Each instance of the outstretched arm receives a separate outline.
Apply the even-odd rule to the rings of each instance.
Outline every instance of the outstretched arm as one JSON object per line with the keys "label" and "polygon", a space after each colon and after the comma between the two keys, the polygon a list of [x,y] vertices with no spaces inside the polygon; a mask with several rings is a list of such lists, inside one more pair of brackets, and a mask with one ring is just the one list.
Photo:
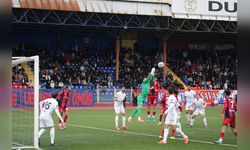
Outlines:
{"label": "outstretched arm", "polygon": [[58,108],[55,109],[56,114],[62,123],[64,123],[64,120],[62,118]]}
{"label": "outstretched arm", "polygon": [[152,69],[149,76],[143,81],[143,83],[150,82],[151,85],[153,82],[155,72],[155,68],[152,68]]}

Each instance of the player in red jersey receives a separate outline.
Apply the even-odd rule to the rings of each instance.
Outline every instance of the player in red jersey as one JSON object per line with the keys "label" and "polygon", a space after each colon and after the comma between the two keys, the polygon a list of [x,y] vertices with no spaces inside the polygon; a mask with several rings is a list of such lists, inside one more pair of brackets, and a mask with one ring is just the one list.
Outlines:
{"label": "player in red jersey", "polygon": [[167,94],[165,93],[161,99],[160,103],[162,106],[160,115],[158,125],[161,125],[162,121],[162,117],[164,117],[165,119],[164,112],[166,111],[167,107],[166,103],[167,99]]}
{"label": "player in red jersey", "polygon": [[[57,97],[59,104],[59,111],[62,117],[64,114],[64,122],[65,124],[68,118],[68,108],[69,100],[70,96],[71,86],[68,86],[67,89],[63,90],[59,93]],[[61,121],[59,118],[59,128],[62,129]]]}
{"label": "player in red jersey", "polygon": [[[166,115],[164,113],[167,109],[167,101],[168,97],[166,93],[165,93],[161,99],[160,104],[162,104],[162,106],[160,116],[158,125],[161,125],[162,121],[162,117],[164,117],[164,123],[165,121]],[[164,128],[163,128],[160,133],[159,139],[160,137],[160,140],[163,136],[164,132]]]}
{"label": "player in red jersey", "polygon": [[224,106],[221,112],[221,115],[224,117],[220,134],[220,137],[218,141],[214,141],[215,144],[222,144],[224,137],[225,130],[228,125],[230,125],[231,129],[231,130],[236,137],[238,133],[236,129],[235,130],[236,122],[236,114],[235,114],[237,110],[237,99],[236,95],[232,95],[230,98],[230,94],[231,94],[229,90],[226,90],[224,93],[225,97],[224,102]]}
{"label": "player in red jersey", "polygon": [[147,117],[147,122],[149,122],[151,117],[150,115],[150,111],[152,107],[153,116],[152,117],[152,122],[155,122],[155,118],[156,112],[155,108],[157,103],[158,93],[159,88],[160,90],[160,85],[156,78],[155,79],[152,86],[150,88],[150,93],[148,97],[148,102]]}

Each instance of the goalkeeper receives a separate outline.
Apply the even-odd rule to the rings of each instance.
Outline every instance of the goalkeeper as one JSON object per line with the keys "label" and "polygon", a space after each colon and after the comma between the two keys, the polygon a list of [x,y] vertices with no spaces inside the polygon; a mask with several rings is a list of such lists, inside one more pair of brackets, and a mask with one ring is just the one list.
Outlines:
{"label": "goalkeeper", "polygon": [[141,117],[141,113],[144,101],[146,100],[148,96],[150,91],[150,87],[153,83],[154,76],[155,72],[155,68],[152,68],[150,75],[146,78],[144,78],[142,85],[142,92],[138,95],[137,100],[137,108],[133,111],[131,115],[128,119],[128,122],[132,123],[132,118],[135,116],[136,112],[138,116],[138,120],[137,121],[141,123],[145,122]]}

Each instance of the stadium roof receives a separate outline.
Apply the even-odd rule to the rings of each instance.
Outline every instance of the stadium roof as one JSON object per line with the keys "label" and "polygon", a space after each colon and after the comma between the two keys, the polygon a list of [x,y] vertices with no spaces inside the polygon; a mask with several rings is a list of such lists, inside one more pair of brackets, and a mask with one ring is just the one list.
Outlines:
{"label": "stadium roof", "polygon": [[12,14],[12,24],[37,24],[44,25],[75,26],[86,27],[109,28],[136,29],[150,30],[165,31],[191,32],[208,32],[231,33],[237,33],[237,22],[226,21],[212,20],[207,20],[185,19],[178,19],[170,17],[153,16],[135,15],[108,14],[100,13],[88,13],[68,11],[42,10],[34,9],[13,9]]}

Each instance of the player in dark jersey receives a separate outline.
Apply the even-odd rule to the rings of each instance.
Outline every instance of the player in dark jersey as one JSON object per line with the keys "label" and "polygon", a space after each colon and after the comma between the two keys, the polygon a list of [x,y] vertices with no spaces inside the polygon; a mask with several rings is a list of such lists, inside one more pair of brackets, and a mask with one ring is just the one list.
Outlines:
{"label": "player in dark jersey", "polygon": [[150,115],[151,107],[152,109],[153,114],[152,118],[152,121],[155,122],[155,118],[156,112],[155,108],[157,103],[158,95],[158,90],[160,89],[160,85],[156,78],[155,79],[152,86],[150,88],[150,93],[148,97],[148,102],[147,117],[147,122],[149,122],[151,117]]}
{"label": "player in dark jersey", "polygon": [[[64,123],[66,123],[68,118],[68,110],[69,100],[70,96],[71,86],[68,86],[67,89],[62,90],[58,95],[57,97],[59,106],[59,111],[62,117],[63,117],[64,114]],[[62,128],[61,124],[61,121],[59,118],[59,128],[62,129],[61,126]]]}
{"label": "player in dark jersey", "polygon": [[221,115],[224,117],[220,134],[220,137],[218,141],[214,141],[215,144],[222,144],[224,137],[225,130],[228,125],[230,125],[231,129],[231,130],[236,137],[238,133],[236,129],[235,130],[236,124],[236,119],[237,103],[237,99],[236,95],[232,95],[234,96],[230,97],[230,91],[228,90],[227,89],[224,93],[225,97],[224,102],[224,106],[221,112]]}

